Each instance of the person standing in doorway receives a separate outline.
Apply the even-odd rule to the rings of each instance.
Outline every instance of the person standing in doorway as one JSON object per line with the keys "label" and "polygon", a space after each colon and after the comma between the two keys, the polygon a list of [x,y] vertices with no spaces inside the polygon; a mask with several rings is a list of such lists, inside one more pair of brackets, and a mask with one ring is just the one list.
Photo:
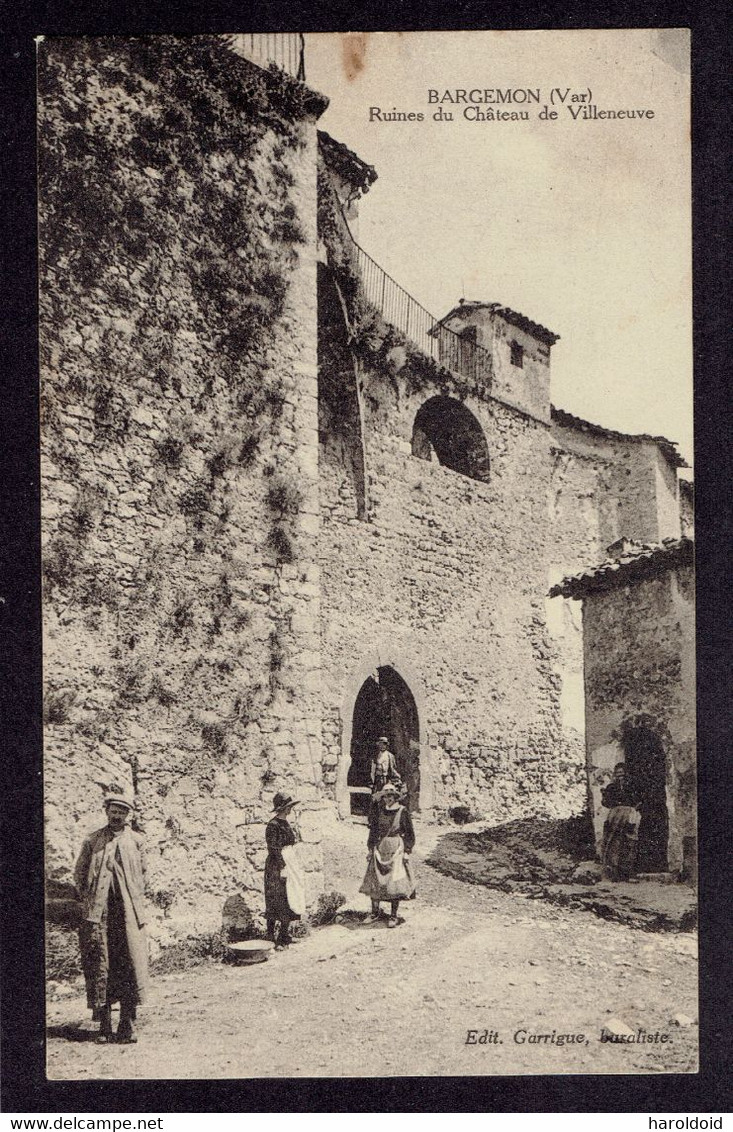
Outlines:
{"label": "person standing in doorway", "polygon": [[637,796],[628,783],[625,764],[621,762],[614,767],[613,778],[601,791],[602,805],[610,809],[604,823],[602,849],[602,863],[604,874],[609,880],[628,880],[634,871],[636,861],[640,818]]}
{"label": "person standing in doorway", "polygon": [[136,1043],[135,1023],[137,1005],[144,1001],[148,983],[148,947],[144,927],[147,920],[147,907],[144,894],[145,862],[142,836],[127,826],[134,809],[134,802],[128,794],[109,792],[103,802],[107,816],[107,825],[89,836],[85,841],[75,867],[74,877],[83,917],[79,932],[82,964],[86,985],[88,1005],[100,1026],[97,1041],[103,1043],[114,1041],[111,1016],[113,1003],[120,1002],[120,1016],[116,1039],[121,1044]]}
{"label": "person standing in doorway", "polygon": [[411,817],[406,807],[400,804],[397,787],[389,781],[383,788],[370,811],[367,861],[368,865],[360,890],[371,898],[371,920],[380,918],[380,901],[390,901],[390,915],[387,926],[394,929],[398,924],[398,907],[401,899],[410,899],[415,889],[408,859],[415,843],[415,836]]}
{"label": "person standing in doorway", "polygon": [[371,762],[370,773],[373,798],[382,791],[387,782],[396,783],[399,779],[395,756],[388,748],[389,741],[386,736],[381,736],[377,739],[376,752]]}
{"label": "person standing in doorway", "polygon": [[[265,911],[268,938],[276,942],[276,949],[281,950],[291,944],[290,923],[294,920],[299,920],[305,911],[305,897],[304,878],[297,855],[295,830],[288,819],[297,803],[289,794],[276,793],[273,800],[273,816],[266,828],[267,854],[264,877]],[[280,926],[276,937],[276,924]]]}

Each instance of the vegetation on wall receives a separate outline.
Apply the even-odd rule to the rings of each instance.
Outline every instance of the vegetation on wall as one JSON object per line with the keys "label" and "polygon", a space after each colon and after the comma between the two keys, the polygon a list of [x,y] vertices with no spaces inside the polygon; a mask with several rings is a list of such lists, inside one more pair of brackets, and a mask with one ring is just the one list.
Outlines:
{"label": "vegetation on wall", "polygon": [[444,393],[455,390],[456,380],[449,370],[421,350],[394,326],[390,325],[365,296],[353,241],[347,225],[324,159],[321,154],[318,169],[318,233],[328,250],[328,265],[344,301],[351,334],[351,348],[355,356],[384,374],[393,375],[397,370],[411,392],[418,393],[427,390]]}
{"label": "vegetation on wall", "polygon": [[[182,41],[163,37],[128,41],[99,39],[58,41],[40,54],[41,144],[40,178],[42,271],[63,281],[63,290],[45,287],[46,325],[63,324],[69,313],[62,309],[74,291],[91,292],[105,308],[101,333],[80,331],[81,342],[57,342],[47,333],[42,342],[44,362],[60,379],[43,389],[46,402],[58,399],[63,410],[70,402],[88,401],[99,442],[118,443],[126,439],[137,392],[176,386],[176,335],[196,335],[217,361],[208,366],[197,393],[206,402],[219,380],[233,391],[236,409],[262,422],[282,403],[282,391],[261,378],[269,337],[283,314],[293,262],[304,236],[290,193],[289,153],[303,146],[302,119],[318,107],[308,90],[278,71],[265,72],[236,57],[215,36]],[[55,433],[48,438],[50,452],[63,460],[63,440]],[[162,459],[181,462],[174,439]],[[266,173],[265,184],[251,171],[255,160]]]}
{"label": "vegetation on wall", "polygon": [[[45,40],[39,50],[39,191],[44,450],[54,478],[79,487],[74,499],[65,491],[44,552],[45,595],[65,618],[77,616],[110,647],[101,700],[83,711],[58,692],[48,702],[49,723],[70,723],[89,743],[126,730],[125,713],[190,711],[184,728],[200,743],[200,755],[171,769],[209,775],[232,756],[232,733],[246,726],[282,665],[287,627],[275,599],[278,570],[296,560],[299,492],[264,474],[277,452],[286,403],[295,396],[291,377],[282,372],[282,344],[293,336],[288,290],[308,230],[298,213],[295,174],[307,136],[305,123],[324,108],[324,100],[278,69],[263,70],[232,53],[221,36],[178,40],[166,38]],[[241,583],[234,599],[235,553],[253,538],[237,492],[242,469],[251,475],[252,510],[259,515],[255,536],[274,570],[272,608],[278,645],[260,628],[260,680],[249,666],[255,651],[235,642],[251,617]],[[221,702],[224,719],[211,719],[201,709]]]}
{"label": "vegetation on wall", "polygon": [[383,318],[382,314],[365,297],[355,247],[323,157],[319,155],[318,178],[318,225],[319,237],[327,247],[329,267],[345,304],[350,333],[350,346],[355,356],[379,372],[391,376],[398,372],[410,392],[419,393],[427,390],[463,397],[470,391],[470,383],[465,380],[458,381],[452,371],[439,364],[434,358],[424,352],[409,338]]}

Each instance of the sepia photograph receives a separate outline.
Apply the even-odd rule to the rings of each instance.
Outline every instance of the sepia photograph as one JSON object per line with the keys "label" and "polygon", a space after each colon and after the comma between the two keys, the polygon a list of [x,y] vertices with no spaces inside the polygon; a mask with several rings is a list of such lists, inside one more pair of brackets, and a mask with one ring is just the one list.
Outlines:
{"label": "sepia photograph", "polygon": [[43,747],[47,1079],[52,1082],[698,1073],[697,825],[689,30],[643,29],[37,37],[38,248],[43,596]]}

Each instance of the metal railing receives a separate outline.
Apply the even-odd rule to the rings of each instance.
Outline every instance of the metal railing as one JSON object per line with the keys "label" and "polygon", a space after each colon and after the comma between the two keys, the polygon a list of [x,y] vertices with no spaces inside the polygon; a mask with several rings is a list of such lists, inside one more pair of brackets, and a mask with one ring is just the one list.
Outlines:
{"label": "metal railing", "polygon": [[356,254],[365,299],[380,311],[384,319],[413,341],[421,350],[442,366],[460,375],[480,383],[488,383],[492,375],[491,353],[468,336],[474,327],[461,334],[447,328],[404,289],[351,237]]}
{"label": "metal railing", "polygon": [[231,37],[233,49],[255,64],[264,67],[273,64],[300,81],[305,81],[305,42],[303,33],[241,33]]}

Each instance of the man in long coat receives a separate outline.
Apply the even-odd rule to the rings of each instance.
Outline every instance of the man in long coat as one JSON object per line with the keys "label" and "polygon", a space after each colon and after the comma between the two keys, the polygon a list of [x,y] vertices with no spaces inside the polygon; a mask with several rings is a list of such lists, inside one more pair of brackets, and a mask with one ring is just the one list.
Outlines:
{"label": "man in long coat", "polygon": [[92,833],[85,841],[75,868],[75,883],[82,906],[82,922],[79,933],[82,963],[86,984],[88,1005],[100,1026],[97,1042],[104,1043],[114,1040],[110,1011],[115,1002],[120,1002],[120,1019],[116,1039],[120,1043],[137,1042],[134,1026],[137,1005],[145,1000],[148,981],[148,960],[147,939],[143,929],[147,919],[147,907],[144,894],[145,866],[142,836],[126,826],[135,806],[133,800],[125,794],[108,793],[104,802],[108,825]]}

